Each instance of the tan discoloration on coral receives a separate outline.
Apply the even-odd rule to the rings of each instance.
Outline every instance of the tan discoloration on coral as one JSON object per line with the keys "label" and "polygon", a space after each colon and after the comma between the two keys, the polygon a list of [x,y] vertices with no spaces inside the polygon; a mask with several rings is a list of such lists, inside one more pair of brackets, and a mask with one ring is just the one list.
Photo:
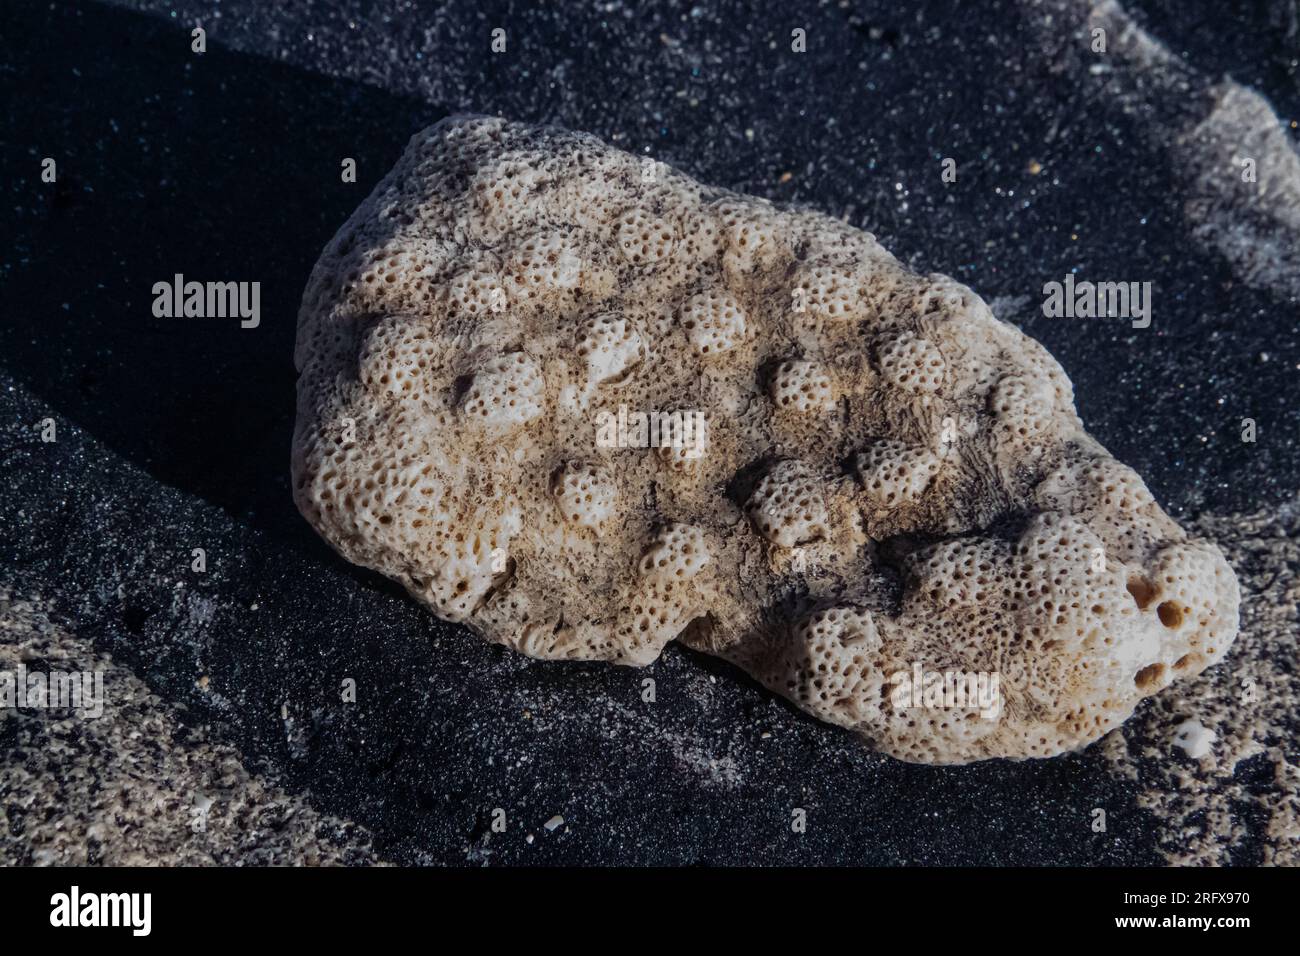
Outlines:
{"label": "tan discoloration on coral", "polygon": [[[305,516],[345,557],[397,579],[441,616],[535,657],[648,663],[674,638],[734,662],[817,717],[852,728],[898,758],[937,763],[1053,755],[1091,742],[1126,719],[1140,699],[1223,658],[1237,631],[1237,581],[1216,547],[1189,536],[1154,503],[1141,480],[1082,431],[1068,379],[1043,347],[995,317],[975,293],[946,277],[910,273],[868,235],[827,217],[703,187],[666,166],[647,179],[641,162],[588,136],[482,118],[454,118],[417,135],[396,167],[327,247],[304,294],[297,348],[299,411],[293,454],[294,497]],[[926,670],[998,674],[1002,701],[996,718],[972,708],[898,707],[892,676],[918,663]],[[697,447],[653,448],[659,428],[601,430],[627,413],[696,412],[708,420]]]}

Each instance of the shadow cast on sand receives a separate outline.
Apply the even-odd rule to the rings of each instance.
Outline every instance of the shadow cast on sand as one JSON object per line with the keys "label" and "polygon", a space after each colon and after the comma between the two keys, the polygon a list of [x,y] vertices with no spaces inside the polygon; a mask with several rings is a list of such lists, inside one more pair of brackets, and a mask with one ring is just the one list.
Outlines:
{"label": "shadow cast on sand", "polygon": [[[41,95],[10,98],[11,139],[57,159],[59,182],[39,189],[39,156],[23,155],[15,177],[30,203],[20,227],[31,244],[14,250],[22,265],[9,271],[9,310],[0,329],[0,353],[12,374],[101,441],[166,484],[199,496],[244,522],[292,541],[310,542],[291,504],[287,479],[294,404],[293,346],[298,305],[307,277],[323,245],[394,162],[412,133],[446,114],[422,102],[208,45],[204,55],[192,54],[186,30],[163,20],[89,4],[51,11],[34,2],[11,4],[1,54],[8,70]],[[154,318],[152,287],[180,272],[188,280],[260,282],[261,323],[243,330],[237,318]],[[356,159],[357,183],[342,182],[342,159]]]}

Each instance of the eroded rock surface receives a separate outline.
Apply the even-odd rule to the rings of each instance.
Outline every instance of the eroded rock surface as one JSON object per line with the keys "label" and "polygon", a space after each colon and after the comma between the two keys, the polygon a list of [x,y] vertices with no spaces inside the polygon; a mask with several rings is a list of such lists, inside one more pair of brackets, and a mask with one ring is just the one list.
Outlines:
{"label": "eroded rock surface", "polygon": [[[667,167],[611,149],[590,136],[478,117],[455,117],[415,136],[399,163],[326,248],[305,292],[297,336],[298,418],[293,447],[294,496],[305,517],[346,558],[395,578],[439,616],[534,657],[649,664],[673,638],[733,661],[816,717],[851,728],[897,758],[933,763],[1054,755],[1094,740],[1129,717],[1139,700],[1222,659],[1237,632],[1237,580],[1214,545],[1190,537],[1154,503],[1141,479],[1082,431],[1068,379],[1050,355],[949,277],[909,272],[869,235],[828,217],[706,187]],[[995,704],[954,690],[993,688]]]}

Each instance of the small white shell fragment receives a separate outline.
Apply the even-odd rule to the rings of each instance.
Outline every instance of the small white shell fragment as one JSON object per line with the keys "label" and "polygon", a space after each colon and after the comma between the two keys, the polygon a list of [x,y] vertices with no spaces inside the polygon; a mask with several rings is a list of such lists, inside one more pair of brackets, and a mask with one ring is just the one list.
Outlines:
{"label": "small white shell fragment", "polygon": [[1174,733],[1174,745],[1180,748],[1192,759],[1200,759],[1206,756],[1211,752],[1216,736],[1214,731],[1203,726],[1194,719],[1187,719],[1178,726]]}

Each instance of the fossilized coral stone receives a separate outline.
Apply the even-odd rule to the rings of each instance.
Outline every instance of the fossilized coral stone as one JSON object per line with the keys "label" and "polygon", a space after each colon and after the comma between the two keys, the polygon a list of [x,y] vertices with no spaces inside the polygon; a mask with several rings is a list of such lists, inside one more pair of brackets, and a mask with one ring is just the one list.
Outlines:
{"label": "fossilized coral stone", "polygon": [[1222,659],[1237,631],[1237,581],[1215,546],[1190,537],[1157,506],[1140,479],[1082,431],[1067,378],[1049,354],[951,278],[909,272],[869,235],[824,216],[705,187],[664,165],[649,166],[586,135],[464,116],[423,131],[325,250],[305,291],[297,337],[298,415],[293,448],[293,493],[304,516],[347,559],[390,575],[440,616],[534,657],[649,664],[673,638],[734,662],[813,715],[853,729],[898,758],[928,762],[1053,755],[1094,740],[1126,719],[1139,700]]}

